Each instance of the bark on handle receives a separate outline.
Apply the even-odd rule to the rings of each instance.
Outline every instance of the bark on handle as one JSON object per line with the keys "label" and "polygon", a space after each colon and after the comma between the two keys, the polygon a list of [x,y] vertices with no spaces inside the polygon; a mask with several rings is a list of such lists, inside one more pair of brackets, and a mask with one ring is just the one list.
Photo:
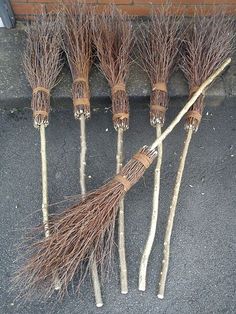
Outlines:
{"label": "bark on handle", "polygon": [[41,153],[41,164],[42,170],[41,168],[42,180],[42,205],[43,221],[45,236],[47,238],[50,234],[49,227],[48,208],[48,191],[47,172],[47,167],[46,148],[46,142],[45,129],[45,125],[41,123],[40,128],[40,133]]}
{"label": "bark on handle", "polygon": [[161,268],[159,287],[158,298],[163,299],[164,297],[165,286],[167,275],[169,263],[170,249],[170,243],[173,226],[176,209],[180,187],[184,170],[186,159],[190,142],[192,137],[193,131],[191,127],[186,133],[186,139],[185,137],[184,145],[180,159],[179,165],[176,178],[175,185],[172,198],[171,206],[170,206],[168,219],[164,240],[164,245],[162,265],[162,270]]}
{"label": "bark on handle", "polygon": [[[86,194],[86,184],[85,179],[86,157],[86,153],[87,149],[86,140],[86,118],[84,114],[81,114],[79,120],[80,118],[80,142],[81,146],[80,153],[80,183],[82,199]],[[91,259],[91,263],[90,268],[92,279],[94,291],[96,306],[98,307],[102,307],[103,305],[101,290],[99,279],[97,266],[95,258],[92,253]]]}
{"label": "bark on handle", "polygon": [[[126,260],[125,239],[125,227],[124,206],[124,199],[122,198],[119,203],[118,227],[118,245],[119,257],[120,275],[120,279],[121,293],[123,294],[127,294],[128,292],[127,265]],[[123,137],[124,131],[122,128],[118,128],[117,133],[118,131],[117,142],[117,151],[116,160],[117,164],[116,171],[117,175],[119,173],[122,167],[123,163]]]}
{"label": "bark on handle", "polygon": [[[159,197],[160,185],[160,173],[162,161],[162,142],[158,147],[158,153],[157,162],[154,175],[154,180],[153,203],[153,208],[152,212],[151,223],[147,240],[143,253],[141,260],[139,274],[139,290],[141,291],[145,291],[146,289],[146,282],[147,268],[150,254],[152,250],[153,245],[156,233],[157,222],[158,218]],[[161,124],[159,123],[156,127],[156,138],[159,138],[161,135]]]}

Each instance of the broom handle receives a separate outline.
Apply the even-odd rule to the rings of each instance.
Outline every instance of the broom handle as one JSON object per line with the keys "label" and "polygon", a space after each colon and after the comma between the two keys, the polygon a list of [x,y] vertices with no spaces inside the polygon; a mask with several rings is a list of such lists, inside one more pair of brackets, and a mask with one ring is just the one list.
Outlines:
{"label": "broom handle", "polygon": [[[139,274],[139,290],[141,291],[145,291],[146,289],[146,283],[147,267],[149,258],[153,245],[153,244],[155,237],[157,224],[158,214],[159,201],[160,183],[160,172],[162,161],[162,142],[158,147],[158,154],[156,166],[154,174],[154,180],[153,203],[153,207],[152,214],[151,223],[148,236],[146,243],[141,260]],[[156,125],[156,138],[159,138],[161,135],[161,124]]]}
{"label": "broom handle", "polygon": [[190,142],[192,137],[193,131],[192,127],[191,129],[190,127],[186,133],[186,137],[184,142],[184,146],[180,157],[180,160],[178,169],[174,188],[171,205],[170,206],[168,219],[164,240],[164,245],[162,265],[162,270],[161,268],[159,287],[158,298],[163,299],[164,297],[165,286],[168,269],[169,264],[170,246],[170,242],[173,226],[174,219],[177,205],[179,192],[186,160]]}
{"label": "broom handle", "polygon": [[[85,116],[81,114],[80,121],[80,141],[81,145],[80,158],[80,183],[82,199],[85,196],[86,192],[85,174],[86,160],[86,153],[87,149],[86,140],[86,125]],[[103,303],[101,294],[101,290],[98,273],[96,261],[92,255],[92,262],[90,267],[93,284],[96,306],[99,307],[103,306]]]}
{"label": "broom handle", "polygon": [[224,70],[229,64],[231,62],[231,58],[228,58],[213,74],[209,76],[207,80],[201,84],[201,85],[198,89],[189,100],[187,103],[172,122],[162,134],[151,146],[152,147],[149,148],[154,149],[171,133],[175,126],[179,123],[182,118],[187,112],[195,102],[197,99],[206,89]]}
{"label": "broom handle", "polygon": [[[40,128],[40,132],[41,152],[41,163],[42,171],[41,169],[42,175],[42,202],[43,222],[45,235],[46,239],[50,234],[49,224],[48,209],[48,188],[47,171],[47,167],[46,146],[45,125],[41,123]],[[56,272],[53,277],[54,277],[55,290],[60,290],[61,286],[61,284],[58,276]]]}
{"label": "broom handle", "polygon": [[[127,265],[126,261],[125,242],[125,227],[124,206],[124,199],[122,198],[119,203],[118,229],[118,249],[119,253],[120,273],[120,277],[121,293],[123,294],[127,294],[128,292]],[[122,128],[118,128],[117,147],[117,153],[116,158],[117,164],[116,173],[119,173],[122,167],[123,163],[123,134],[124,132]]]}
{"label": "broom handle", "polygon": [[80,152],[80,182],[81,194],[82,198],[84,198],[86,193],[85,173],[86,163],[86,154],[87,150],[86,139],[86,127],[85,116],[82,114],[80,118],[80,143],[81,147]]}
{"label": "broom handle", "polygon": [[45,129],[45,125],[41,123],[40,128],[40,133],[41,153],[41,161],[42,189],[42,205],[43,221],[45,236],[46,237],[48,237],[50,233],[49,228],[48,208],[48,191],[47,172],[47,167],[46,148],[46,142]]}

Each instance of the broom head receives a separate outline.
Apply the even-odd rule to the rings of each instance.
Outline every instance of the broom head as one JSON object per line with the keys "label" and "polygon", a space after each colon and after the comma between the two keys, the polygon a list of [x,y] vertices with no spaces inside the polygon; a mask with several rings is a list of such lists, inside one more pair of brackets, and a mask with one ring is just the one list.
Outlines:
{"label": "broom head", "polygon": [[[207,78],[213,73],[214,69],[220,67],[218,66],[233,53],[235,36],[234,25],[234,18],[225,14],[223,8],[215,9],[214,15],[205,16],[199,15],[195,15],[185,39],[180,66],[189,84],[189,93],[190,97]],[[187,129],[191,128],[195,131],[197,131],[200,123],[204,107],[204,95],[201,95],[190,109],[186,116],[186,121],[185,128]]]}
{"label": "broom head", "polygon": [[35,21],[27,25],[26,34],[27,34],[25,51],[23,57],[23,63],[25,72],[30,85],[31,85],[33,92],[31,106],[33,111],[34,125],[37,129],[43,123],[46,127],[49,122],[48,118],[50,109],[50,91],[57,83],[57,78],[60,72],[62,66],[60,62],[61,56],[61,39],[58,15],[48,14],[42,13],[35,18]]}
{"label": "broom head", "polygon": [[72,94],[74,109],[74,115],[75,119],[79,119],[81,115],[84,115],[87,120],[90,116],[91,112],[90,107],[89,73],[92,65],[92,22],[94,11],[93,7],[90,4],[73,2],[70,6],[64,7],[63,20],[63,45],[71,71],[73,81],[72,86]]}
{"label": "broom head", "polygon": [[130,18],[119,10],[113,5],[110,5],[105,11],[94,20],[94,41],[97,51],[97,55],[100,62],[100,68],[106,77],[111,88],[113,123],[115,129],[122,128],[123,130],[127,130],[129,126],[129,102],[126,90],[126,80],[131,62],[131,58],[130,56],[132,48],[134,44],[134,35],[132,25]]}
{"label": "broom head", "polygon": [[119,203],[126,193],[140,178],[156,157],[157,152],[149,147],[145,146],[122,168],[121,172],[110,181],[96,190],[87,194],[87,196],[77,204],[67,209],[53,219],[50,231],[50,236],[34,243],[31,247],[31,253],[26,260],[25,264],[18,273],[15,281],[24,296],[32,297],[36,291],[41,292],[43,297],[48,297],[54,292],[54,279],[56,273],[59,278],[61,286],[59,293],[61,297],[67,291],[68,285],[72,282],[75,275],[83,271],[79,278],[79,287],[90,264],[91,260],[95,260],[98,266],[103,270],[105,262],[111,255],[115,224]]}

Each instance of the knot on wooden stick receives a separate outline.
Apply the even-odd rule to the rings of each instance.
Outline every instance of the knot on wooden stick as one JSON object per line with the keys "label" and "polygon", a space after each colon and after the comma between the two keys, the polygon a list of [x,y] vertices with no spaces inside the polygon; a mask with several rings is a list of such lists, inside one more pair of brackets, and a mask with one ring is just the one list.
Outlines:
{"label": "knot on wooden stick", "polygon": [[139,152],[135,154],[132,158],[138,161],[147,169],[151,164],[153,160],[153,159],[148,156],[143,152]]}
{"label": "knot on wooden stick", "polygon": [[47,94],[49,97],[50,93],[50,90],[44,87],[40,86],[37,87],[32,90],[33,94],[35,94],[39,92],[43,92]]}
{"label": "knot on wooden stick", "polygon": [[116,92],[121,91],[126,91],[125,84],[121,82],[120,82],[116,84],[112,87],[112,94],[113,96]]}
{"label": "knot on wooden stick", "polygon": [[123,119],[128,119],[129,117],[129,113],[128,113],[120,112],[122,113],[117,113],[113,114],[113,117],[112,118],[114,122],[116,119],[125,120]]}
{"label": "knot on wooden stick", "polygon": [[152,91],[159,90],[157,91],[162,91],[166,93],[167,93],[167,84],[164,82],[155,82],[157,83],[153,84],[152,89]]}
{"label": "knot on wooden stick", "polygon": [[122,184],[124,188],[124,191],[127,192],[132,186],[131,182],[125,177],[121,175],[119,175],[119,174],[115,176],[114,179],[116,181]]}
{"label": "knot on wooden stick", "polygon": [[202,116],[198,111],[194,110],[189,110],[191,111],[187,112],[186,117],[186,119],[192,118],[196,120],[197,120],[198,124],[200,123]]}

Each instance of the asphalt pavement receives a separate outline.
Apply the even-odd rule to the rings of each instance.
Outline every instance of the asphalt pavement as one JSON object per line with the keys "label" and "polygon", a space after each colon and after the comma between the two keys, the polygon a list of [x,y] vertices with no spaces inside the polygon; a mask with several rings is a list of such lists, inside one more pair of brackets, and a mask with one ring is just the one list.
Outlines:
{"label": "asphalt pavement", "polygon": [[[14,300],[17,292],[9,292],[11,275],[17,266],[17,248],[28,230],[41,220],[41,176],[39,132],[33,128],[30,103],[22,103],[22,109],[2,109],[0,113],[0,238],[0,314],[30,314],[51,313],[60,314],[89,313],[164,313],[168,314],[223,313],[236,313],[235,283],[236,203],[236,126],[235,121],[236,109],[234,101],[227,98],[219,105],[206,107],[199,131],[194,135],[187,159],[175,221],[171,244],[171,257],[164,301],[156,297],[159,272],[161,267],[164,232],[178,160],[184,134],[183,123],[179,125],[164,143],[164,159],[161,175],[161,193],[158,226],[154,249],[151,255],[148,267],[148,282],[146,292],[138,292],[138,269],[150,222],[154,165],[148,169],[145,175],[128,194],[125,200],[125,214],[129,293],[125,295],[120,295],[119,284],[118,260],[116,249],[113,268],[109,279],[103,285],[104,308],[95,308],[91,279],[88,275],[79,295],[69,295],[60,304],[54,296],[47,302],[35,301],[20,305]],[[50,204],[63,200],[66,196],[79,194],[79,124],[74,120],[71,105],[59,110],[54,109],[51,114],[50,124],[46,131],[47,139],[49,193]],[[89,190],[96,188],[114,174],[115,166],[116,133],[113,129],[109,104],[92,103],[93,109],[92,119],[87,123],[88,154],[87,159],[87,186]],[[147,104],[131,101],[131,127],[125,134],[126,161],[142,146],[151,142],[154,138],[155,131],[149,124]],[[167,126],[180,108],[180,101],[172,99],[167,114]],[[50,207],[50,213],[61,210],[55,205]]]}

